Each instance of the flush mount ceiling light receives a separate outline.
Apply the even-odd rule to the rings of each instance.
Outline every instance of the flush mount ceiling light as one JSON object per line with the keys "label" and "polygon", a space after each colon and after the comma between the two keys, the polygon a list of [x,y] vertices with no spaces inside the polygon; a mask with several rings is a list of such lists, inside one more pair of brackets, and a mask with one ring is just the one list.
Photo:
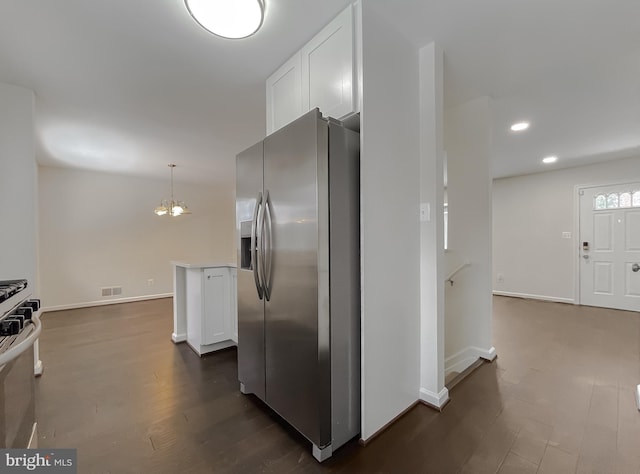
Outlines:
{"label": "flush mount ceiling light", "polygon": [[514,123],[510,128],[511,131],[518,132],[526,130],[529,128],[530,124],[529,122],[517,122],[519,123]]}
{"label": "flush mount ceiling light", "polygon": [[173,188],[173,171],[176,166],[175,164],[169,164],[171,172],[170,200],[162,200],[160,206],[156,207],[154,211],[155,215],[162,216],[167,215],[173,217],[179,216],[185,214],[191,214],[191,211],[187,207],[183,201],[178,201],[174,199]]}
{"label": "flush mount ceiling light", "polygon": [[548,157],[543,158],[542,162],[546,164],[556,163],[555,162],[559,159],[558,158],[557,156],[546,156]]}
{"label": "flush mount ceiling light", "polygon": [[221,37],[231,39],[239,39],[248,37],[256,33],[263,24],[265,5],[264,0],[185,0],[185,4],[189,12],[196,22],[209,32]]}

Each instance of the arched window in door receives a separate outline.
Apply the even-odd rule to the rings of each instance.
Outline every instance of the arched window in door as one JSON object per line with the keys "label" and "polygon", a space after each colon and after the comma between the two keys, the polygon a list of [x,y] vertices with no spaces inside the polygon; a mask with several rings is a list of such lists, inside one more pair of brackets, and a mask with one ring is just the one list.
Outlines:
{"label": "arched window in door", "polygon": [[599,194],[594,197],[593,206],[593,210],[622,209],[636,207],[640,207],[640,190],[630,191],[627,190],[619,192],[613,192],[605,194]]}
{"label": "arched window in door", "polygon": [[624,192],[619,194],[619,207],[622,208],[628,208],[632,206],[632,200],[631,193],[629,192]]}

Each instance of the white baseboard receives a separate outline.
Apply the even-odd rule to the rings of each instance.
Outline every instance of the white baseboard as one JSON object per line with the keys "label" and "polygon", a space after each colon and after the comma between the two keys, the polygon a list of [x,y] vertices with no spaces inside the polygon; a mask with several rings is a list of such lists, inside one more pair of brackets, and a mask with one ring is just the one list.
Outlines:
{"label": "white baseboard", "polygon": [[452,372],[462,373],[475,362],[477,361],[480,356],[470,347],[469,347],[445,359],[445,378]]}
{"label": "white baseboard", "polygon": [[479,355],[479,357],[490,362],[491,362],[496,359],[497,355],[496,349],[493,346],[487,350],[475,347],[474,348],[477,352]]}
{"label": "white baseboard", "polygon": [[201,357],[208,353],[227,348],[238,345],[234,341],[228,340],[220,342],[207,345],[195,345],[187,340],[189,347]]}
{"label": "white baseboard", "polygon": [[498,356],[494,347],[486,349],[470,346],[445,359],[445,377],[453,372],[462,373],[480,358],[484,359],[488,361],[492,361]]}
{"label": "white baseboard", "polygon": [[420,388],[420,400],[430,406],[436,409],[440,410],[449,400],[449,393],[447,388],[445,387],[438,393],[433,392],[424,388]]}
{"label": "white baseboard", "polygon": [[494,290],[492,295],[501,296],[514,297],[521,298],[555,302],[572,304],[576,304],[576,301],[572,298],[565,298],[540,295],[512,292],[498,291]]}
{"label": "white baseboard", "polygon": [[116,304],[149,300],[173,297],[173,293],[164,293],[162,294],[148,295],[142,296],[103,300],[65,305],[51,306],[42,308],[42,312],[49,312],[90,307],[109,305]]}
{"label": "white baseboard", "polygon": [[183,342],[187,340],[187,336],[186,333],[184,333],[178,334],[174,332],[171,337],[173,342],[177,344]]}
{"label": "white baseboard", "polygon": [[34,422],[32,429],[31,435],[28,444],[27,449],[37,449],[38,447],[37,422]]}
{"label": "white baseboard", "polygon": [[640,385],[638,385],[636,389],[636,398],[638,410],[640,410]]}

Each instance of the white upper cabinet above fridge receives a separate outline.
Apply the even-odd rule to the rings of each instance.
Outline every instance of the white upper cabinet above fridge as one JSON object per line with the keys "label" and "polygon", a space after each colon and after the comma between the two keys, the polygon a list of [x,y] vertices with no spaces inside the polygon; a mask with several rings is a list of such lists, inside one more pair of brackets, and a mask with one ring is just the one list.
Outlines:
{"label": "white upper cabinet above fridge", "polygon": [[273,74],[267,79],[266,84],[267,134],[279,129],[301,116],[303,112],[301,87],[302,83],[301,74],[301,54],[298,52],[286,62]]}
{"label": "white upper cabinet above fridge", "polygon": [[350,5],[327,25],[310,41],[271,76],[266,80],[267,106],[267,136],[317,106],[323,115],[341,119],[359,111],[356,50],[356,37],[354,25],[354,5]]}
{"label": "white upper cabinet above fridge", "polygon": [[352,7],[346,9],[309,42],[301,51],[302,61],[302,87],[303,107],[305,111],[318,107],[324,116],[340,118],[354,112],[354,104],[355,100],[354,87],[356,83],[354,75],[354,33]]}

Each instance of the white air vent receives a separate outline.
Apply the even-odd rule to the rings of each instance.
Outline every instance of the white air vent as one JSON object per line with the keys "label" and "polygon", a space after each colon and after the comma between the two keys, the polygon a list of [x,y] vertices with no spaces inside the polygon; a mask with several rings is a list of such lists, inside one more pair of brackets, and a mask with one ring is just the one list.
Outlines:
{"label": "white air vent", "polygon": [[112,296],[113,292],[112,288],[108,287],[110,288],[101,288],[101,292],[103,298],[104,297]]}
{"label": "white air vent", "polygon": [[112,290],[112,294],[113,296],[117,296],[122,294],[122,287],[120,286],[116,287],[113,287]]}

